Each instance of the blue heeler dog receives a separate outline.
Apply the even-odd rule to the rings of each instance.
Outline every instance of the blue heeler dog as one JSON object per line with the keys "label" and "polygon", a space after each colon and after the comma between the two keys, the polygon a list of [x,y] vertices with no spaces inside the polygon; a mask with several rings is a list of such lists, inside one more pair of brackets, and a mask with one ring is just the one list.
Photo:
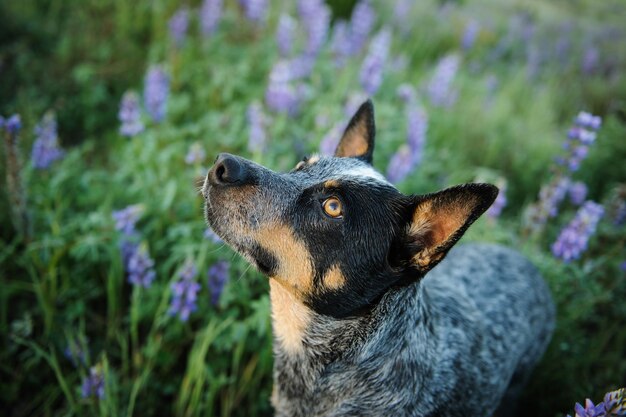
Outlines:
{"label": "blue heeler dog", "polygon": [[352,118],[333,157],[306,157],[289,173],[277,173],[250,161],[228,154],[219,155],[203,186],[208,223],[223,240],[269,276],[275,352],[273,404],[277,416],[473,416],[510,415],[510,407],[549,342],[554,325],[554,308],[549,291],[536,268],[514,250],[487,244],[469,244],[450,250],[472,223],[494,202],[498,188],[487,184],[465,184],[427,195],[403,195],[372,167],[375,128],[372,102],[366,101]]}

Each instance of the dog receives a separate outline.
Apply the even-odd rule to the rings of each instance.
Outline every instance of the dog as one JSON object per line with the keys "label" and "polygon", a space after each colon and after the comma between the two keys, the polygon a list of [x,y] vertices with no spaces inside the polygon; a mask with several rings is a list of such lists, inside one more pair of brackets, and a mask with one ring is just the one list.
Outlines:
{"label": "dog", "polygon": [[271,400],[277,416],[471,416],[510,415],[514,401],[549,342],[554,326],[555,312],[550,292],[536,268],[516,251],[490,244],[468,244],[452,249],[470,225],[492,204],[499,190],[490,184],[464,184],[426,195],[405,196],[372,167],[375,134],[374,109],[370,100],[362,104],[347,126],[333,157],[317,156],[302,159],[289,173],[277,173],[244,158],[220,153],[202,188],[207,223],[221,238],[269,278],[274,354],[274,387]]}

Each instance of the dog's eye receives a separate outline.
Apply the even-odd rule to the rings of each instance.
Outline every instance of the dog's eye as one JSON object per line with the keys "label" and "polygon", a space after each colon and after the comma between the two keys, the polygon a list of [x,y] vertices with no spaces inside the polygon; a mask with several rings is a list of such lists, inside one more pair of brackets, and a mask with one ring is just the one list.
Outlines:
{"label": "dog's eye", "polygon": [[342,218],[343,216],[342,206],[341,202],[338,198],[334,197],[330,197],[323,202],[322,206],[325,212],[329,217],[334,218]]}

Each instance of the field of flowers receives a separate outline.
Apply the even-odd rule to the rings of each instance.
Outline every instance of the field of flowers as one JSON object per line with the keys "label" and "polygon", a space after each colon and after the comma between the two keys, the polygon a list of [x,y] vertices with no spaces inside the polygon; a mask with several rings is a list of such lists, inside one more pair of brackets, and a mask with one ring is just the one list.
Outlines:
{"label": "field of flowers", "polygon": [[205,226],[198,187],[218,152],[239,154],[280,171],[290,170],[305,154],[332,152],[351,114],[367,96],[375,103],[378,134],[374,165],[405,193],[425,193],[463,182],[482,181],[496,183],[502,191],[494,205],[463,239],[499,242],[521,250],[542,270],[558,305],[558,323],[552,344],[525,391],[520,415],[542,417],[626,414],[625,392],[604,395],[626,385],[626,26],[626,5],[620,0],[577,0],[374,1],[162,0],[29,0],[0,3],[0,294],[0,407],[4,416],[131,415],[220,416],[271,415],[272,357],[267,280],[231,251]]}

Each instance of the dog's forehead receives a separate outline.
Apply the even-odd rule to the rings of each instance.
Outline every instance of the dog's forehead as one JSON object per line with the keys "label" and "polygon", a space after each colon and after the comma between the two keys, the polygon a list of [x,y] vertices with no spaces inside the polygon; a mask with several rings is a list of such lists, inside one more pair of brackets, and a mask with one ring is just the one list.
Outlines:
{"label": "dog's forehead", "polygon": [[356,158],[345,158],[335,157],[313,156],[308,160],[301,164],[295,172],[298,176],[309,181],[320,182],[336,179],[350,180],[365,183],[382,184],[388,186],[392,186],[381,173],[377,171],[369,164]]}

